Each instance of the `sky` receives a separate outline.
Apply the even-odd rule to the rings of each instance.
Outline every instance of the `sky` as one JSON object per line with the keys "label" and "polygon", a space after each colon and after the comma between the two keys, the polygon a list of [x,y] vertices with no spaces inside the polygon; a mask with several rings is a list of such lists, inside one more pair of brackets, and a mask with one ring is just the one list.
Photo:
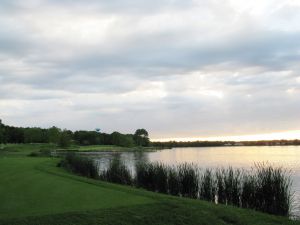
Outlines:
{"label": "sky", "polygon": [[237,0],[183,0],[112,0],[108,1],[90,0],[83,1],[69,0],[0,0],[0,117],[5,124],[17,126],[36,126],[45,127],[56,126],[73,130],[93,130],[100,127],[103,132],[119,131],[123,133],[132,133],[138,128],[146,128],[152,140],[169,140],[220,139],[229,138],[263,139],[275,137],[291,138],[300,137],[300,0],[255,0],[251,1]]}

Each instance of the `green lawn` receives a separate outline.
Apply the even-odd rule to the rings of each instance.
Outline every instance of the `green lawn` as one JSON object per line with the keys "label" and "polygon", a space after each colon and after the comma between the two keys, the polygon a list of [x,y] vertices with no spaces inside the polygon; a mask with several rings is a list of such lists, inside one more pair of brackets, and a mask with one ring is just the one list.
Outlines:
{"label": "green lawn", "polygon": [[102,182],[73,175],[55,166],[60,159],[35,157],[13,156],[2,154],[0,158],[0,225],[7,225],[85,225],[108,224],[115,225],[119,224],[126,225],[158,224],[165,225],[178,224],[196,225],[213,224],[220,225],[224,224],[259,225],[281,224],[283,225],[300,224],[298,221],[289,221],[288,219],[228,206],[217,205],[197,200],[186,199],[148,192],[139,189]]}
{"label": "green lawn", "polygon": [[89,145],[87,146],[79,146],[78,149],[80,151],[123,151],[130,150],[130,148],[127,148],[114,145]]}
{"label": "green lawn", "polygon": [[1,145],[0,143],[0,157],[1,155],[18,156],[25,156],[33,152],[36,152],[49,150],[53,150],[57,148],[55,144],[46,144],[42,143],[43,144],[3,144]]}
{"label": "green lawn", "polygon": [[54,151],[52,150],[63,151],[71,150],[74,151],[89,151],[93,152],[98,151],[147,151],[152,151],[155,149],[151,147],[134,147],[130,148],[113,145],[89,145],[85,146],[73,145],[66,149],[60,149],[57,145],[53,144],[47,144],[41,143],[43,144],[12,144],[0,145],[0,156],[4,154],[7,155],[14,156],[27,155],[33,152],[48,151]]}

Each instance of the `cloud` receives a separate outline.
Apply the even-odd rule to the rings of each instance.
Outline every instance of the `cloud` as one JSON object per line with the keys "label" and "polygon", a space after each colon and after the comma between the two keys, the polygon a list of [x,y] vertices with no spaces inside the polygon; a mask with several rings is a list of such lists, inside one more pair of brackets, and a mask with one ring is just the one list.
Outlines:
{"label": "cloud", "polygon": [[2,1],[0,9],[0,24],[2,28],[0,32],[0,116],[4,122],[21,126],[42,126],[46,127],[54,125],[71,129],[94,129],[95,123],[105,131],[133,132],[136,128],[143,127],[149,130],[152,138],[234,135],[261,133],[298,129],[299,119],[300,81],[300,68],[298,64],[300,57],[300,31],[297,24],[300,12],[300,5],[293,1],[281,1],[277,0],[243,3],[233,0],[228,0],[218,4],[214,1],[179,1],[175,0],[151,1],[129,1],[125,0],[101,1],[53,1],[34,0],[30,1]]}

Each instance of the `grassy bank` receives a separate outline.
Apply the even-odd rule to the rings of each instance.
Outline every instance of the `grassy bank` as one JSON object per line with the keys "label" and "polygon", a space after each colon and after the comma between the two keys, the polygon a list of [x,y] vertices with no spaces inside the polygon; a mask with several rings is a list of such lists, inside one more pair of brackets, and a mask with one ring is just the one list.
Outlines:
{"label": "grassy bank", "polygon": [[285,225],[296,224],[300,225],[300,221],[291,221],[283,217],[273,216],[249,210],[228,206],[216,205],[204,201],[175,197],[146,191],[125,186],[116,185],[73,175],[56,166],[60,159],[41,157],[28,157],[5,154],[1,154],[0,159],[0,225],[64,225],[69,224],[76,225],[111,224],[129,224],[159,224],[163,225],[180,224],[194,225],[219,224],[261,225],[280,224]]}
{"label": "grassy bank", "polygon": [[65,149],[63,149],[59,147],[55,144],[48,144],[43,143],[41,144],[6,144],[0,145],[0,156],[3,155],[18,156],[22,155],[25,156],[33,153],[37,155],[42,156],[50,155],[51,152],[55,151],[59,153],[60,152],[74,151],[79,152],[104,152],[108,151],[113,152],[143,151],[155,151],[156,149],[152,147],[131,147],[133,148],[122,147],[114,145],[89,145],[85,146],[73,145]]}

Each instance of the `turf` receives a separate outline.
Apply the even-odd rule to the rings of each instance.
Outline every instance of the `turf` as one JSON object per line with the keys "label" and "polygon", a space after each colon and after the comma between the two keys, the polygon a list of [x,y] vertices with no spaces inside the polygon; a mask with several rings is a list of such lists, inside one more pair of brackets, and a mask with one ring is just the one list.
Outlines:
{"label": "turf", "polygon": [[[76,211],[125,206],[134,204],[149,203],[154,200],[139,196],[89,184],[72,179],[68,179],[62,176],[56,176],[52,174],[41,171],[38,166],[42,164],[49,163],[49,159],[39,158],[28,158],[3,158],[0,160],[1,164],[0,169],[0,191],[1,195],[0,214],[0,218],[17,217],[32,215],[55,214],[70,211]],[[56,160],[51,160],[54,166]],[[53,170],[57,169],[54,167]]]}
{"label": "turf", "polygon": [[79,146],[78,149],[80,151],[125,151],[130,149],[131,148],[127,148],[114,145],[89,145],[87,146]]}
{"label": "turf", "polygon": [[159,224],[163,225],[184,224],[191,225],[220,224],[261,225],[280,224],[284,225],[295,224],[300,225],[300,221],[291,221],[286,218],[273,216],[249,210],[241,209],[229,206],[215,205],[211,203],[153,193],[139,189],[102,182],[81,177],[71,174],[56,166],[59,159],[51,158],[30,157],[3,155],[0,159],[0,225],[7,225],[67,225],[120,224],[124,225],[128,224]]}

